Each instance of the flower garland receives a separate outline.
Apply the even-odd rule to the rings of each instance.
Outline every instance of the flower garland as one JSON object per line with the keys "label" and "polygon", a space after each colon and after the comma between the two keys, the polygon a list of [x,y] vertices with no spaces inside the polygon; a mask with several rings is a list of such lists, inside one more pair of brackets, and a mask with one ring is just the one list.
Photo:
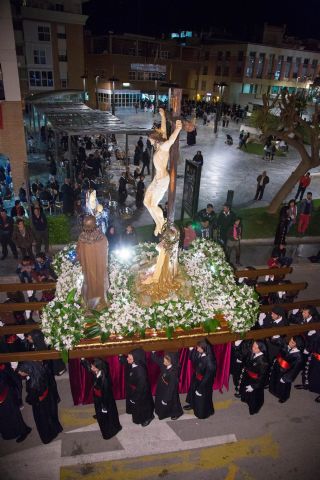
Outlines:
{"label": "flower garland", "polygon": [[[100,312],[93,312],[91,317],[85,319],[84,310],[81,304],[80,294],[82,285],[81,267],[75,260],[74,245],[67,246],[55,257],[53,265],[59,276],[54,300],[45,307],[42,317],[42,328],[48,342],[59,350],[71,349],[83,337],[100,336],[103,342],[112,334],[119,336],[129,336],[137,333],[143,336],[146,329],[165,330],[168,338],[172,338],[174,330],[179,327],[187,330],[202,326],[209,332],[215,331],[220,323],[214,318],[222,313],[231,332],[243,334],[254,325],[259,311],[258,297],[253,288],[236,283],[232,267],[226,262],[223,250],[217,243],[197,238],[187,251],[181,251],[179,255],[179,263],[184,267],[195,296],[191,299],[180,298],[174,291],[168,299],[160,301],[149,306],[143,306],[138,303],[133,292],[132,284],[135,273],[144,264],[157,256],[156,243],[143,243],[135,247],[135,252],[129,260],[121,261],[115,254],[111,255],[109,267],[110,287],[108,294],[108,307]],[[91,326],[84,331],[85,323],[91,323]]]}

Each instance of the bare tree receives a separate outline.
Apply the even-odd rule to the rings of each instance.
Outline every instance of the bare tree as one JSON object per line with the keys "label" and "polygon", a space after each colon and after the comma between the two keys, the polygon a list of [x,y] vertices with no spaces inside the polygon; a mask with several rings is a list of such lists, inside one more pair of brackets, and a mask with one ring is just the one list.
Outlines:
{"label": "bare tree", "polygon": [[283,201],[291,191],[299,180],[307,171],[320,165],[319,153],[320,147],[320,123],[319,108],[316,103],[313,114],[309,121],[302,118],[302,112],[305,107],[306,102],[304,97],[296,94],[289,94],[284,88],[279,95],[272,99],[267,95],[263,95],[263,107],[252,114],[252,122],[254,126],[261,129],[264,137],[273,136],[285,141],[299,153],[301,160],[298,166],[291,174],[274,197],[271,202],[267,210],[270,213],[275,213]]}

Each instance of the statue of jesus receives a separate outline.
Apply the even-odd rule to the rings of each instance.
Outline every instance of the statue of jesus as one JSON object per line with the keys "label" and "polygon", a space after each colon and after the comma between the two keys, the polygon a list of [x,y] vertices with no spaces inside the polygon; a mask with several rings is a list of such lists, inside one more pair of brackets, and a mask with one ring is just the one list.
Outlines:
{"label": "statue of jesus", "polygon": [[155,167],[156,173],[154,178],[147,190],[144,199],[144,204],[149,211],[156,224],[154,232],[154,236],[158,236],[161,232],[165,222],[162,209],[158,206],[168,188],[169,184],[170,178],[167,168],[169,159],[169,152],[171,147],[174,143],[182,128],[182,122],[177,120],[174,132],[171,135],[167,141],[166,136],[166,119],[164,109],[158,109],[161,117],[161,128],[153,132],[149,135],[150,143],[154,146],[155,152],[153,158],[153,162]]}

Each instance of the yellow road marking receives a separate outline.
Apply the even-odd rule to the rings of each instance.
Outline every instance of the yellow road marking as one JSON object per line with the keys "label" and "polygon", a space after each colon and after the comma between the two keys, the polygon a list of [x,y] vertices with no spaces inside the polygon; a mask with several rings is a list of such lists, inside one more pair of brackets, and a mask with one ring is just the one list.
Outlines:
{"label": "yellow road marking", "polygon": [[226,480],[234,480],[238,469],[234,462],[243,458],[269,457],[276,458],[280,455],[278,445],[272,438],[270,434],[256,438],[241,440],[235,443],[212,447],[181,451],[170,453],[144,456],[131,459],[118,460],[71,466],[61,467],[60,472],[60,480],[78,480],[83,477],[87,480],[146,480],[152,478],[165,477],[169,474],[186,473],[196,471],[199,473],[210,470],[228,468]]}
{"label": "yellow road marking", "polygon": [[62,425],[64,429],[74,429],[84,427],[96,423],[96,420],[92,417],[94,414],[94,409],[93,405],[84,405],[86,406],[67,408],[61,408],[59,411],[59,415]]}

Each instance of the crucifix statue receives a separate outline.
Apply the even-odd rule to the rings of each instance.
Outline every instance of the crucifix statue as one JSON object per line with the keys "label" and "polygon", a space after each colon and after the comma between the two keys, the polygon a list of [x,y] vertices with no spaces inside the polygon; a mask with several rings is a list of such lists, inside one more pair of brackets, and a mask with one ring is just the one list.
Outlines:
{"label": "crucifix statue", "polygon": [[[161,117],[161,127],[150,134],[149,139],[155,150],[153,160],[156,173],[154,178],[147,190],[145,195],[144,204],[149,211],[156,224],[154,232],[155,236],[161,235],[161,239],[157,247],[159,252],[156,263],[142,282],[145,285],[154,285],[158,290],[167,291],[173,288],[174,282],[174,278],[177,274],[178,260],[178,255],[179,233],[174,224],[174,210],[176,186],[176,181],[177,163],[179,152],[178,138],[183,125],[180,120],[176,120],[175,125],[175,129],[167,140],[166,122],[166,118],[164,110],[160,108],[159,112]],[[168,189],[169,186],[168,209],[168,221],[166,225],[162,210],[159,206],[159,203]],[[167,170],[170,157],[170,171]]]}

